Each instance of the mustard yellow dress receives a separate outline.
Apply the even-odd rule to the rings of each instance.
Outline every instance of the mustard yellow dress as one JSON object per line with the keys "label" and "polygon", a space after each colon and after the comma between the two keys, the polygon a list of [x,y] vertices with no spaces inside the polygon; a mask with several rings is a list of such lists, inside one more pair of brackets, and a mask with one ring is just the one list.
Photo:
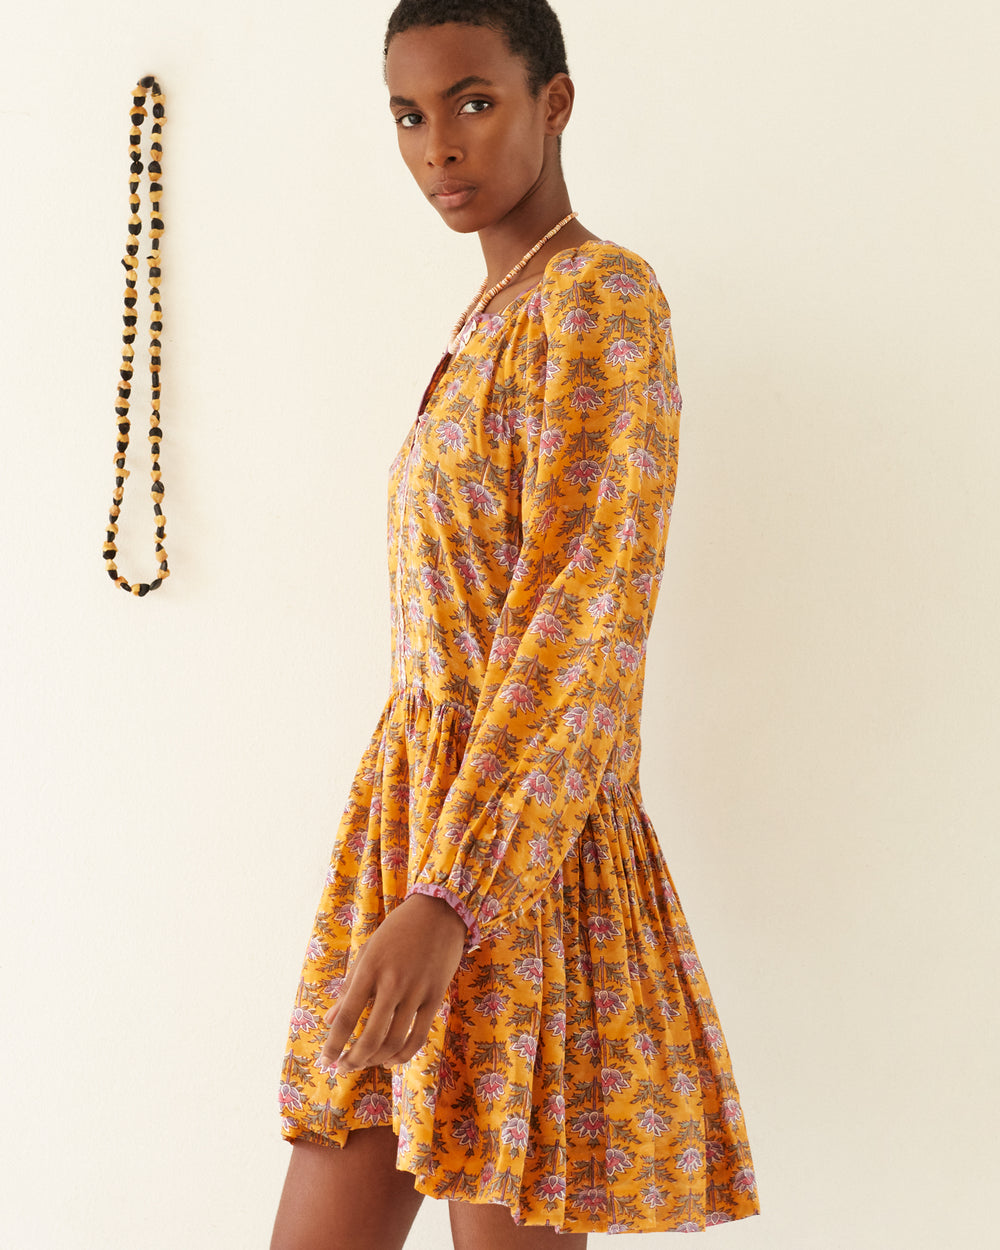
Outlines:
{"label": "mustard yellow dress", "polygon": [[[608,241],[590,241],[552,257],[539,284],[497,314],[469,319],[456,352],[389,468],[387,529],[391,624],[391,686],[343,811],[293,1010],[280,1091],[283,1136],[342,1146],[351,1128],[391,1124],[398,1135],[397,1166],[414,1174],[417,1189],[436,1198],[506,1204],[517,1222],[580,1232],[696,1231],[759,1213],[753,1163],[730,1057],[702,967],[639,789],[640,721],[647,637],[660,585],[675,482],[681,404],[668,305],[653,271],[641,257]],[[415,891],[448,899],[469,926],[465,954],[423,1048],[408,1063],[339,1076],[314,1067],[327,1032],[322,1022],[352,959],[389,910]]]}

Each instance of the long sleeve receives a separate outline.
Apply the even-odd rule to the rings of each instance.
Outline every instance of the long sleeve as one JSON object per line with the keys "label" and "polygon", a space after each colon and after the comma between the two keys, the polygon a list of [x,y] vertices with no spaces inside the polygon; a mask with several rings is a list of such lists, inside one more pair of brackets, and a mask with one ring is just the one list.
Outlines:
{"label": "long sleeve", "polygon": [[616,745],[621,744],[629,702],[644,673],[645,651],[662,572],[676,472],[680,406],[668,304],[650,268],[634,253],[622,251],[596,261],[579,252],[549,268],[532,301],[529,337],[522,373],[521,551],[499,619],[464,755],[415,866],[410,890],[446,898],[467,921],[470,948],[517,916],[545,891],[581,832]]}

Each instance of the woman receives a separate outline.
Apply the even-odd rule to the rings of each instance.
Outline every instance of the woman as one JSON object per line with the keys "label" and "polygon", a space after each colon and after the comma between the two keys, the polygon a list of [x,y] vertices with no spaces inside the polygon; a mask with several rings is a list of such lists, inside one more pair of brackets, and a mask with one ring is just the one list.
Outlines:
{"label": "woman", "polygon": [[392,608],[392,685],[343,815],[292,1018],[282,1086],[283,1133],[294,1145],[271,1250],[402,1247],[423,1195],[448,1198],[456,1250],[586,1244],[588,1231],[696,1230],[758,1213],[753,1167],[725,1042],[687,925],[638,790],[639,732],[645,648],[660,581],[675,478],[680,405],[667,301],[643,259],[591,233],[573,215],[560,164],[560,140],[575,99],[558,22],[545,0],[402,0],[387,26],[385,73],[401,152],[419,187],[453,231],[478,233],[488,274],[479,298],[462,318],[389,474],[388,542]]}

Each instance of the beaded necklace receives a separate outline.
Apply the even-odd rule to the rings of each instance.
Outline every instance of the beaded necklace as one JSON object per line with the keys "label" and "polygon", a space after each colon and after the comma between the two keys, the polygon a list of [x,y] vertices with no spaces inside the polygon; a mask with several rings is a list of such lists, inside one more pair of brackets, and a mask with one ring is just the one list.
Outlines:
{"label": "beaded necklace", "polygon": [[[159,202],[162,146],[158,140],[165,115],[162,93],[156,79],[150,75],[139,80],[132,97],[130,143],[130,204],[132,211],[128,227],[131,237],[122,263],[127,272],[124,302],[123,363],[116,407],[118,437],[114,459],[117,473],[103,553],[109,577],[127,592],[140,597],[158,588],[169,574],[166,551],[163,546],[165,523],[161,503],[164,491],[158,459],[162,435],[159,420],[161,346],[162,310],[159,301],[159,239],[164,231]],[[149,583],[130,583],[118,572],[115,564],[117,524],[124,492],[124,481],[131,473],[125,466],[125,456],[129,441],[130,422],[128,418],[134,352],[132,345],[135,337],[138,236],[143,228],[138,211],[140,200],[137,192],[143,167],[141,159],[141,125],[148,112],[142,105],[148,91],[153,97],[151,157],[147,165],[151,206],[149,234],[153,251],[147,256],[149,295],[152,305],[150,324],[150,362],[152,397],[149,436],[152,464],[151,473],[155,523],[155,553],[160,559],[158,575]]]}
{"label": "beaded necklace", "polygon": [[456,323],[449,340],[447,349],[440,361],[424,394],[417,416],[422,416],[440,379],[459,347],[460,335],[467,323],[485,309],[496,295],[510,284],[544,245],[572,220],[579,215],[577,211],[572,211],[559,222],[531,248],[501,280],[487,290],[485,279],[476,296]]}

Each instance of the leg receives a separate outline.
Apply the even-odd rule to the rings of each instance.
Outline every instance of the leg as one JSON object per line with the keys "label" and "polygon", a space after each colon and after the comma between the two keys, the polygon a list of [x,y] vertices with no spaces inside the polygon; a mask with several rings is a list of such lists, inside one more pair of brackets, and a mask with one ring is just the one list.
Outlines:
{"label": "leg", "polygon": [[506,1206],[449,1201],[449,1210],[454,1250],[565,1250],[586,1250],[587,1234],[558,1234],[552,1227],[516,1225]]}
{"label": "leg", "polygon": [[270,1250],[401,1250],[423,1197],[413,1188],[413,1175],[395,1168],[396,1138],[390,1126],[378,1126],[351,1131],[343,1148],[295,1140],[273,1232]]}

